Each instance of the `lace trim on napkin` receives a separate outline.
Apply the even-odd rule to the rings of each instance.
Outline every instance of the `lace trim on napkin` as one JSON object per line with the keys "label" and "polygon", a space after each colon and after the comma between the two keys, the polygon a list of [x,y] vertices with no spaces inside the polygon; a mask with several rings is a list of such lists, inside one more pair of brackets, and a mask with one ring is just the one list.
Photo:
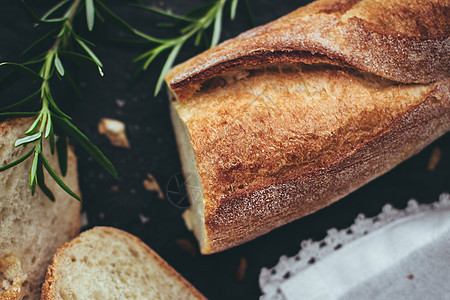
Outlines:
{"label": "lace trim on napkin", "polygon": [[259,279],[259,284],[263,294],[260,298],[262,300],[283,300],[284,298],[279,289],[280,284],[287,279],[298,273],[312,264],[340,248],[344,245],[384,226],[396,220],[419,213],[437,209],[446,208],[450,207],[450,194],[440,194],[439,201],[429,204],[420,204],[415,200],[409,200],[406,208],[402,210],[394,209],[391,204],[386,204],[379,215],[371,218],[367,218],[362,214],[358,215],[353,225],[346,229],[340,230],[333,228],[327,231],[327,235],[323,240],[319,241],[306,240],[301,242],[301,249],[298,254],[292,257],[281,256],[279,263],[274,267],[269,269],[262,268]]}

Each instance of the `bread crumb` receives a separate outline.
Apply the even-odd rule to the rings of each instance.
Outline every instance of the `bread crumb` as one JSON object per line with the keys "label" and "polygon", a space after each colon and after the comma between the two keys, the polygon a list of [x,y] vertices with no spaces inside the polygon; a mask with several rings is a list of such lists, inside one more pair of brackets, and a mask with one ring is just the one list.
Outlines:
{"label": "bread crumb", "polygon": [[87,214],[86,212],[82,212],[81,214],[80,225],[81,228],[88,226],[88,219]]}
{"label": "bread crumb", "polygon": [[236,271],[236,280],[239,282],[243,280],[246,272],[247,266],[247,260],[245,257],[241,257]]}
{"label": "bread crumb", "polygon": [[176,240],[177,245],[185,252],[189,254],[191,257],[195,257],[197,254],[196,248],[195,247],[189,240],[185,239],[180,239]]}
{"label": "bread crumb", "polygon": [[414,279],[414,275],[412,274],[410,274],[406,277],[411,280]]}
{"label": "bread crumb", "polygon": [[126,103],[124,100],[120,99],[116,99],[116,103],[118,106],[118,107],[122,108]]}
{"label": "bread crumb", "polygon": [[110,141],[112,145],[125,148],[131,148],[125,132],[125,125],[123,122],[112,119],[104,118],[99,121],[98,127],[98,132],[106,136]]}
{"label": "bread crumb", "polygon": [[141,214],[139,214],[139,218],[140,218],[142,224],[144,224],[148,222],[149,222],[150,218],[147,217]]}
{"label": "bread crumb", "polygon": [[114,185],[110,187],[110,191],[113,192],[118,192],[119,191],[119,187],[116,185]]}
{"label": "bread crumb", "polygon": [[161,189],[159,185],[153,175],[149,174],[147,174],[147,178],[145,180],[144,178],[143,184],[144,188],[148,191],[154,191],[158,193],[158,197],[161,199],[164,199],[164,194]]}
{"label": "bread crumb", "polygon": [[427,168],[429,171],[433,171],[436,167],[440,160],[441,156],[441,152],[440,148],[437,147],[432,150],[432,151],[429,162]]}

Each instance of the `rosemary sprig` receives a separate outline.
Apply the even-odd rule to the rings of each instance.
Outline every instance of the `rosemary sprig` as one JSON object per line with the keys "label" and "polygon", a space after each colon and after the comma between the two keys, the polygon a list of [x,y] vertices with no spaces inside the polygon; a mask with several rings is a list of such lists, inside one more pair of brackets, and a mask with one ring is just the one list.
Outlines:
{"label": "rosemary sprig", "polygon": [[[141,5],[135,5],[141,8],[173,19],[176,24],[181,24],[180,35],[177,37],[169,39],[158,39],[147,35],[142,37],[153,44],[157,44],[156,46],[136,58],[133,62],[143,62],[139,69],[144,72],[154,60],[158,56],[165,51],[170,51],[166,61],[162,69],[156,85],[154,95],[158,94],[164,81],[164,77],[173,65],[178,54],[187,40],[195,37],[195,45],[199,46],[206,30],[212,26],[213,32],[209,46],[214,47],[219,41],[222,28],[222,21],[223,11],[227,0],[218,0],[199,7],[185,15],[178,15],[170,13],[154,8]],[[231,0],[230,9],[231,20],[235,18],[238,0]],[[175,25],[174,22],[168,25]]]}
{"label": "rosemary sprig", "polygon": [[[113,176],[117,178],[117,173],[113,165],[95,145],[71,123],[71,117],[62,112],[53,96],[51,88],[51,83],[55,73],[62,78],[68,78],[69,76],[59,56],[68,54],[88,61],[96,65],[101,75],[103,76],[102,63],[88,45],[93,45],[75,33],[73,29],[73,23],[75,16],[81,11],[83,4],[85,8],[88,30],[93,30],[95,15],[95,6],[93,0],[64,0],[58,3],[39,19],[24,1],[21,1],[27,14],[36,22],[36,26],[42,23],[55,23],[60,24],[59,33],[54,37],[55,41],[50,49],[33,59],[24,63],[16,63],[6,62],[0,63],[0,67],[7,67],[13,70],[6,77],[6,81],[18,72],[32,78],[40,83],[40,89],[16,103],[0,109],[0,117],[9,118],[35,116],[35,120],[24,134],[25,136],[15,141],[15,147],[32,145],[31,150],[18,159],[0,168],[0,172],[13,167],[32,157],[33,161],[30,172],[29,187],[32,194],[34,194],[37,185],[49,199],[55,201],[54,195],[46,185],[44,181],[44,169],[63,190],[76,199],[81,201],[80,197],[67,186],[54,170],[45,156],[43,150],[44,141],[48,143],[52,155],[57,152],[61,172],[64,177],[67,171],[67,136],[70,136],[79,142],[84,149]],[[40,110],[36,112],[7,112],[33,100],[38,98],[41,106]],[[42,41],[48,38],[58,31],[51,31],[24,51],[28,52]],[[76,52],[70,51],[74,43],[78,44],[87,55]],[[62,10],[61,9],[69,5],[62,17],[50,18]],[[32,69],[40,66],[38,73]],[[59,137],[55,138],[55,131],[58,132]]]}
{"label": "rosemary sprig", "polygon": [[[177,15],[141,5],[136,5],[144,9],[174,19],[169,25],[173,27],[180,26],[179,36],[172,38],[156,38],[134,28],[114,13],[100,0],[62,0],[56,4],[40,18],[36,16],[27,3],[21,0],[24,10],[35,22],[35,26],[45,23],[58,25],[60,27],[51,30],[24,50],[23,55],[30,53],[36,46],[53,37],[54,42],[50,49],[30,60],[23,63],[4,62],[0,63],[0,67],[12,69],[10,73],[0,80],[0,90],[8,86],[22,75],[29,77],[39,83],[40,87],[34,93],[15,103],[0,109],[0,118],[35,117],[34,121],[24,134],[25,136],[15,141],[15,147],[31,145],[31,150],[18,159],[4,166],[0,166],[0,172],[13,167],[32,157],[29,186],[33,195],[37,185],[53,201],[54,197],[44,181],[44,168],[63,190],[76,199],[81,200],[64,182],[57,174],[49,163],[43,152],[43,143],[48,143],[52,155],[56,152],[58,156],[59,166],[63,177],[67,171],[67,136],[71,136],[103,167],[113,176],[117,178],[117,172],[111,163],[97,147],[90,142],[88,138],[71,123],[71,117],[64,113],[58,106],[51,89],[51,82],[55,76],[66,80],[74,88],[76,93],[80,94],[79,90],[64,65],[61,57],[80,59],[94,64],[98,68],[99,74],[103,76],[102,63],[91,49],[92,44],[74,32],[73,27],[74,18],[85,8],[87,27],[89,31],[93,31],[96,15],[102,20],[101,13],[108,17],[117,24],[155,46],[135,59],[134,62],[143,62],[140,69],[145,71],[154,59],[166,51],[170,51],[156,84],[155,95],[160,91],[164,77],[174,63],[176,58],[186,41],[195,37],[195,46],[199,45],[202,39],[206,39],[205,31],[212,27],[211,47],[215,46],[219,41],[222,28],[222,16],[227,0],[219,0],[207,3],[182,16]],[[11,111],[39,98],[40,110],[31,112]],[[230,0],[230,17],[234,19],[239,0]],[[73,50],[75,46],[79,46],[83,53],[77,52]],[[67,7],[60,17],[54,17]],[[248,10],[248,1],[244,0]]]}

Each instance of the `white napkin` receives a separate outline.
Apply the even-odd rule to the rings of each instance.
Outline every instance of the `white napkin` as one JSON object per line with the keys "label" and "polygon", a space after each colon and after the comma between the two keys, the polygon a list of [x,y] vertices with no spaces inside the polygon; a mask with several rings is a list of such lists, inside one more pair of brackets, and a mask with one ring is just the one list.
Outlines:
{"label": "white napkin", "polygon": [[[329,232],[329,237],[324,240],[328,246],[343,245],[337,250],[322,249],[318,243],[303,243],[303,248],[295,258],[282,257],[279,264],[271,270],[263,269],[260,278],[260,284],[264,294],[261,299],[423,299],[450,299],[450,195],[442,194],[439,201],[431,205],[419,205],[414,201],[410,201],[407,209],[399,211],[387,206],[377,218],[367,219],[360,217],[351,228],[350,235],[348,230]],[[312,265],[303,261],[312,257],[316,260]],[[289,272],[290,276],[285,276]]]}

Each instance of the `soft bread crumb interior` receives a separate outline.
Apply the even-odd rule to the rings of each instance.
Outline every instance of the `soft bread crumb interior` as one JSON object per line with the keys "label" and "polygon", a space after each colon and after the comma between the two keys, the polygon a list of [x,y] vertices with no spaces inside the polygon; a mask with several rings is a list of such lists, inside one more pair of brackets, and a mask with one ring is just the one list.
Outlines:
{"label": "soft bread crumb interior", "polygon": [[[45,271],[51,259],[59,246],[76,235],[79,229],[80,207],[81,203],[66,194],[45,171],[45,182],[55,196],[56,201],[52,202],[37,188],[34,196],[32,196],[28,187],[32,157],[18,165],[0,173],[0,262],[11,261],[11,257],[17,258],[15,270],[20,270],[24,273],[15,276],[19,280],[13,281],[19,283],[20,291],[19,299],[35,300],[40,298],[40,289],[45,277]],[[21,137],[31,124],[33,119],[18,119],[0,124],[0,167],[22,156],[30,150],[29,146],[25,147],[14,147],[13,141]],[[51,155],[48,147],[44,147],[45,154],[49,162],[72,190],[79,194],[76,160],[72,151],[68,149],[68,171],[66,177],[62,177],[59,170],[57,155]],[[0,283],[4,288],[10,285],[6,282]],[[11,270],[4,265],[3,270]]]}
{"label": "soft bread crumb interior", "polygon": [[83,233],[69,243],[57,253],[57,259],[53,264],[55,279],[55,299],[71,300],[84,299],[98,300],[119,299],[176,299],[181,297],[185,299],[198,299],[166,264],[154,254],[139,240],[133,236],[115,229],[104,227],[97,227]]}
{"label": "soft bread crumb interior", "polygon": [[193,231],[199,242],[202,250],[205,246],[205,226],[203,190],[198,170],[194,151],[190,139],[189,133],[183,119],[185,116],[178,114],[182,111],[178,109],[184,104],[174,100],[173,96],[171,96],[171,102],[170,106],[171,116],[181,160],[183,173],[185,180],[185,184],[191,206],[183,215],[187,226],[192,231]]}

